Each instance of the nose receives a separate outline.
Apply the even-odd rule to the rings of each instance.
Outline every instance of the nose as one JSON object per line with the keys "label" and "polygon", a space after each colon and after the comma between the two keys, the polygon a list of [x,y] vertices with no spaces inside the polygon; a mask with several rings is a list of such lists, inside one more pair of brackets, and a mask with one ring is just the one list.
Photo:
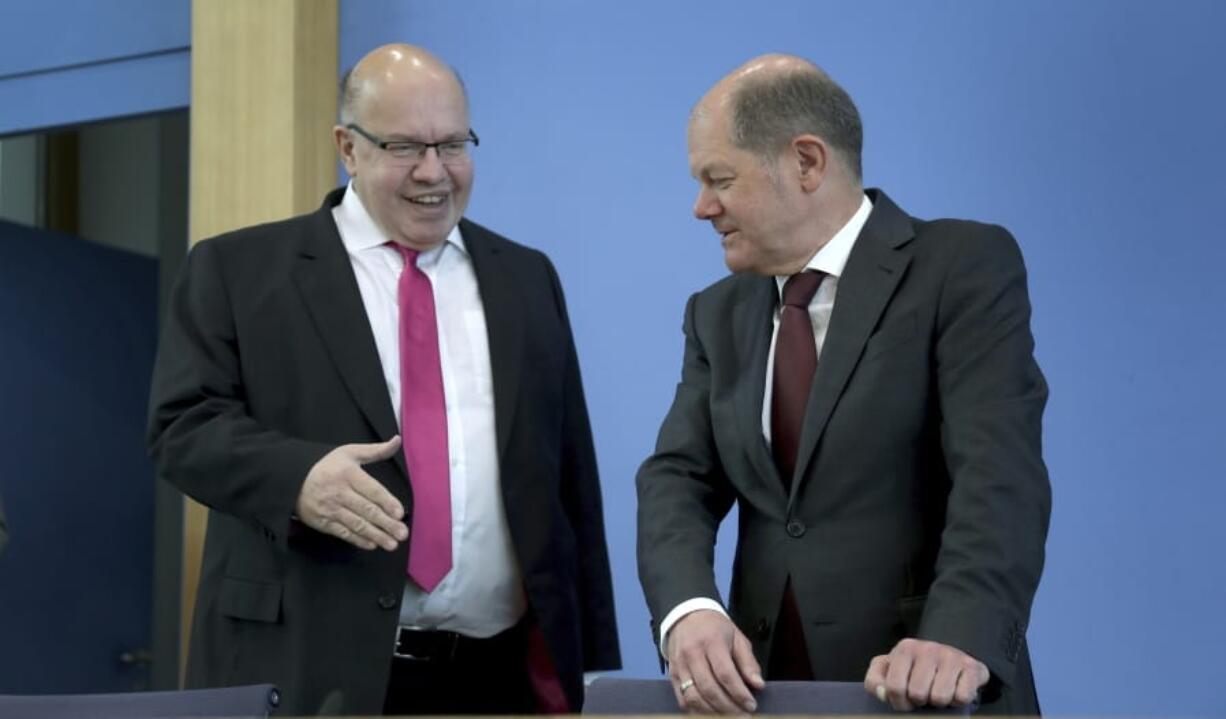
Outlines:
{"label": "nose", "polygon": [[693,213],[696,218],[700,220],[709,220],[721,214],[722,208],[714,194],[710,189],[704,186],[700,189],[693,208]]}
{"label": "nose", "polygon": [[414,180],[426,184],[434,184],[442,181],[447,174],[436,147],[428,147],[419,161],[414,165],[411,174]]}

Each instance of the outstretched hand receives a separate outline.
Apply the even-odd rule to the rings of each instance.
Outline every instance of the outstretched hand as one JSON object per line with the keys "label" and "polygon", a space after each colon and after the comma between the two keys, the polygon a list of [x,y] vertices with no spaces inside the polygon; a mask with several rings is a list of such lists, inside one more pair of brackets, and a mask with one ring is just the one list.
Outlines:
{"label": "outstretched hand", "polygon": [[321,458],[309,471],[295,506],[296,516],[309,527],[334,536],[363,549],[370,550],[380,547],[393,552],[400,543],[408,538],[409,530],[403,521],[404,509],[400,502],[380,483],[362,469],[362,465],[389,459],[400,449],[401,441],[399,435],[380,443],[342,445]]}

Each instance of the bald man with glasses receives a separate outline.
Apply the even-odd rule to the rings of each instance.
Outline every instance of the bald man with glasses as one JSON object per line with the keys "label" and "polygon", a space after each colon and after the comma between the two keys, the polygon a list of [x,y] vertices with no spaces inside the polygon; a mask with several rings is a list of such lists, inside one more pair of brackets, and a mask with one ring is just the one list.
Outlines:
{"label": "bald man with glasses", "polygon": [[161,476],[211,509],[187,675],[190,687],[273,682],[283,690],[285,713],[414,714],[577,712],[583,703],[582,672],[620,666],[599,484],[580,374],[560,282],[548,258],[463,218],[473,185],[475,146],[466,93],[453,69],[420,48],[390,44],[368,53],[342,81],[341,116],[332,137],[351,179],[312,214],[215,237],[194,247],[175,291],[154,372],[149,439]]}

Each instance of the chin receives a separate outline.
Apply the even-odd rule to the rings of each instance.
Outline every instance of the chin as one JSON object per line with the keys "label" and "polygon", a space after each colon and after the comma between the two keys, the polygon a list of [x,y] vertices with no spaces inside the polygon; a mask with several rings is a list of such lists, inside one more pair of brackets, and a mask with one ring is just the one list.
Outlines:
{"label": "chin", "polygon": [[402,237],[412,238],[412,244],[422,249],[426,249],[436,246],[444,241],[449,233],[452,225],[437,224],[429,226],[415,225],[411,227],[402,228]]}
{"label": "chin", "polygon": [[733,253],[725,253],[724,263],[731,273],[739,273],[753,270],[752,264],[745,258]]}

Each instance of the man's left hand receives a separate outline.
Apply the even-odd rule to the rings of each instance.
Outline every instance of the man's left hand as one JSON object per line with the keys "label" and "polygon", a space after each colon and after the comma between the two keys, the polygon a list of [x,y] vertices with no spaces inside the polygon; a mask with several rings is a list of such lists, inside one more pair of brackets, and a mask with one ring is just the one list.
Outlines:
{"label": "man's left hand", "polygon": [[888,702],[895,710],[908,711],[920,706],[949,707],[965,706],[973,702],[978,692],[989,680],[990,673],[986,665],[957,648],[936,642],[907,638],[900,641],[889,654],[875,657],[871,662],[864,681],[865,689],[883,702]]}

